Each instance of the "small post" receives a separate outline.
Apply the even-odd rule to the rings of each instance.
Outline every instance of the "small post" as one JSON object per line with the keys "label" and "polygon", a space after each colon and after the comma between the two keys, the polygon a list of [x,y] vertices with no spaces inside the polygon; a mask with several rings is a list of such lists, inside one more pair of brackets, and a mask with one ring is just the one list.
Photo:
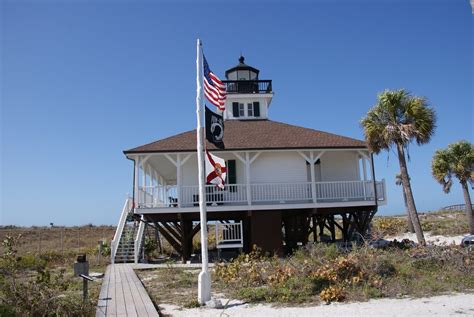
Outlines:
{"label": "small post", "polygon": [[87,299],[88,295],[88,280],[92,280],[89,276],[88,278],[89,272],[89,266],[86,258],[86,254],[82,254],[77,256],[77,260],[74,264],[74,275],[77,276],[81,277],[83,280],[83,299],[84,303]]}

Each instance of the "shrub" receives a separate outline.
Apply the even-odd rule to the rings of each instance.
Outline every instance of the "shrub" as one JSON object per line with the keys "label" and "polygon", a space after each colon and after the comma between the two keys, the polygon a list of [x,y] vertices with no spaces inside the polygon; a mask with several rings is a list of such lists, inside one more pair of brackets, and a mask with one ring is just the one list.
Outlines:
{"label": "shrub", "polygon": [[[48,267],[49,258],[46,256],[40,259],[34,261],[27,257],[20,259],[17,255],[17,251],[16,246],[21,238],[21,234],[17,237],[6,236],[2,244],[4,248],[4,252],[1,257],[0,264],[1,275],[0,282],[1,297],[0,298],[0,311],[6,312],[5,315],[32,316],[80,316],[93,314],[95,304],[90,300],[83,302],[77,292],[68,292],[74,282],[65,276],[65,269],[61,270],[57,273],[52,272]],[[34,266],[35,272],[30,274],[31,266]]]}
{"label": "shrub", "polygon": [[221,290],[237,297],[254,302],[262,301],[271,302],[307,302],[318,298],[327,303],[345,300],[365,300],[371,298],[397,296],[401,294],[424,295],[431,295],[444,292],[474,289],[474,254],[459,247],[448,246],[442,247],[424,246],[414,247],[406,241],[381,249],[377,249],[366,246],[353,246],[351,251],[339,250],[333,245],[320,244],[307,246],[296,252],[289,258],[264,257],[257,251],[240,256],[229,263],[216,264],[213,276]]}

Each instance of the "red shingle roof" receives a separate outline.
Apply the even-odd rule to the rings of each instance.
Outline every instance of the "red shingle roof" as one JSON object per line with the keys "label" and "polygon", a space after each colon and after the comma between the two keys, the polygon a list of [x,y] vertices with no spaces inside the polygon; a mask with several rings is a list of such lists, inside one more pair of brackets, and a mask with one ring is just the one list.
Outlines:
{"label": "red shingle roof", "polygon": [[[366,148],[366,143],[363,141],[334,134],[311,129],[268,120],[250,120],[244,121],[230,120],[225,122],[225,134],[224,138],[225,150],[276,149],[298,149],[321,148]],[[196,130],[192,130],[131,149],[124,151],[124,153],[163,152],[196,151]],[[212,144],[208,143],[207,149],[217,149]]]}

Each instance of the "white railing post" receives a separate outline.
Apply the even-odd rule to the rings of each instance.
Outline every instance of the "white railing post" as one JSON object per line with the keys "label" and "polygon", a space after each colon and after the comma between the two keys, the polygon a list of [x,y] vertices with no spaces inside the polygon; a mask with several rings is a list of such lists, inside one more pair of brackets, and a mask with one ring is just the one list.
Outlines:
{"label": "white railing post", "polygon": [[143,240],[143,236],[144,230],[146,224],[144,220],[144,216],[142,214],[139,225],[135,240],[134,241],[134,262],[137,263],[138,263],[140,254],[141,252],[140,251],[142,247]]}
{"label": "white railing post", "polygon": [[115,232],[114,237],[111,243],[111,261],[112,265],[115,261],[115,258],[118,247],[126,221],[128,214],[131,209],[131,201],[132,201],[130,197],[129,196],[126,200],[122,210],[118,225]]}

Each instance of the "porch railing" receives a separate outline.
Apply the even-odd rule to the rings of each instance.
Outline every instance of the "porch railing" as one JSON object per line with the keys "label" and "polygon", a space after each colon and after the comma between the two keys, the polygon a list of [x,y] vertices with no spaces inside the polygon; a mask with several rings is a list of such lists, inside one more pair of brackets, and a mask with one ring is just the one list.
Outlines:
{"label": "porch railing", "polygon": [[[249,192],[246,184],[227,184],[224,189],[220,189],[213,185],[206,185],[205,189],[207,206],[236,205],[271,203],[308,203],[313,201],[312,192],[312,184],[309,182],[301,182],[299,183],[269,183],[251,184]],[[181,186],[178,191],[178,186],[148,186],[150,187],[139,187],[139,202],[138,206],[142,208],[161,207],[189,207],[198,206],[199,202],[199,190],[198,186]],[[316,203],[333,202],[358,201],[375,201],[375,195],[373,181],[334,181],[330,182],[315,182]],[[385,185],[384,180],[376,182],[377,199],[381,201],[385,200]],[[250,197],[246,196],[250,193]]]}
{"label": "porch railing", "polygon": [[[206,200],[207,204],[212,205],[220,205],[224,203],[231,204],[247,203],[247,198],[246,185],[240,184],[228,184],[222,189],[216,188],[216,185],[206,185],[205,189],[206,195]],[[198,206],[199,202],[199,190],[198,186],[182,186],[181,189],[181,196],[182,206]]]}
{"label": "porch railing", "polygon": [[338,181],[334,182],[316,182],[316,195],[318,201],[333,200],[338,201],[361,200],[373,200],[374,198],[373,181],[345,181],[343,182]]}
{"label": "porch railing", "polygon": [[243,229],[242,222],[238,222],[234,223],[216,223],[215,231],[216,245],[217,248],[243,247]]}
{"label": "porch railing", "polygon": [[252,201],[257,202],[277,202],[296,201],[311,200],[311,183],[268,183],[266,184],[251,184],[251,193]]}
{"label": "porch railing", "polygon": [[226,86],[227,93],[272,93],[272,80],[224,80],[223,82]]}
{"label": "porch railing", "polygon": [[142,208],[163,207],[170,207],[177,204],[178,193],[177,186],[173,185],[164,186],[160,185],[161,186],[145,186],[139,187],[138,196],[138,207]]}

